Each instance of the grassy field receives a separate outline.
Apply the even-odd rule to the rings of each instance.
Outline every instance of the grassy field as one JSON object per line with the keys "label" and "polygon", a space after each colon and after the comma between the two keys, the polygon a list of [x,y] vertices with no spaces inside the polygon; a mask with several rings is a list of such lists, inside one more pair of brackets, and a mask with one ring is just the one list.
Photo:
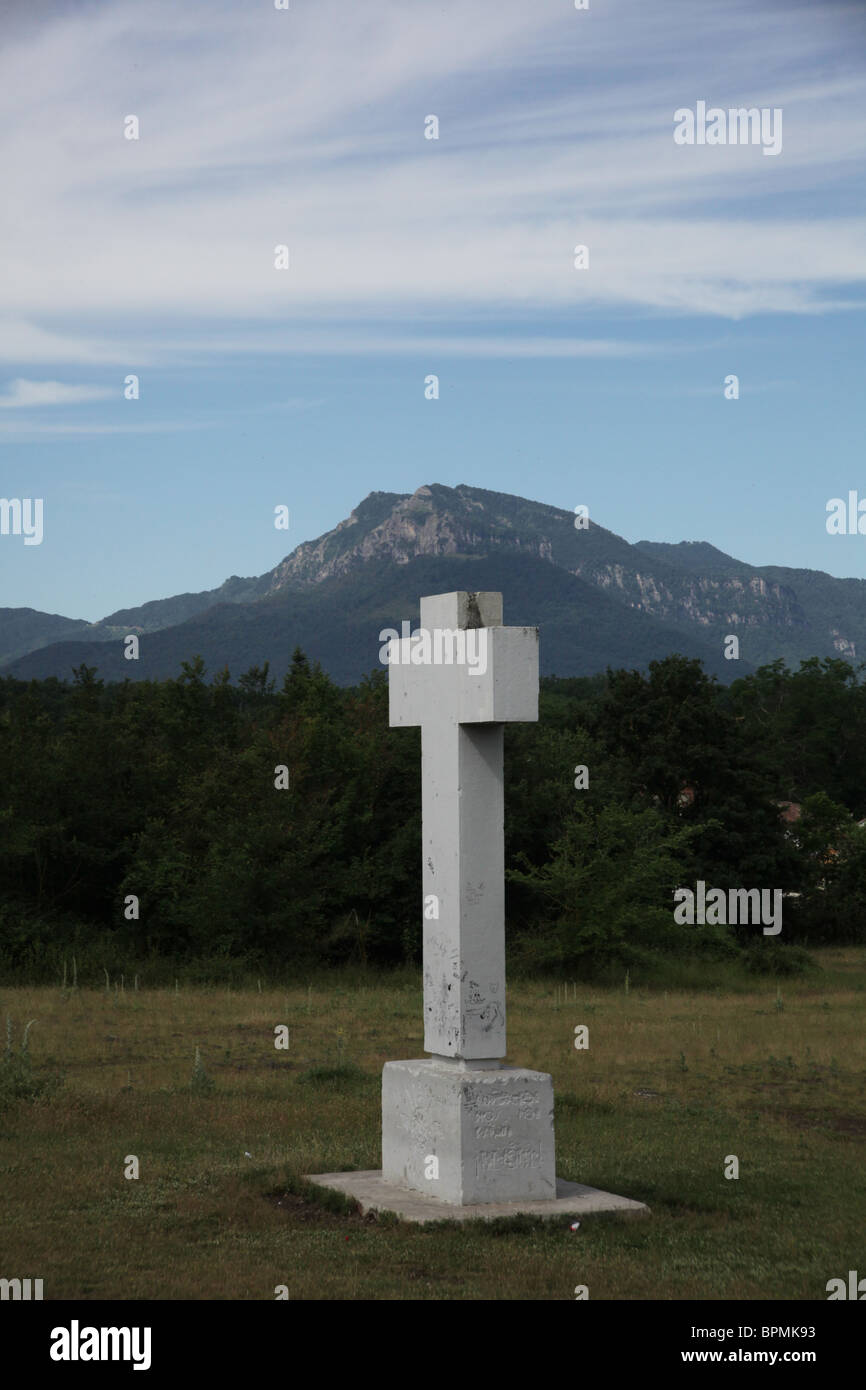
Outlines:
{"label": "grassy field", "polygon": [[[653,1209],[649,1218],[587,1217],[574,1235],[565,1220],[415,1226],[367,1217],[302,1185],[303,1173],[380,1167],[380,1075],[385,1060],[422,1055],[420,977],[337,975],[288,988],[150,990],[1,988],[0,1015],[12,1018],[13,1069],[26,1022],[34,1077],[62,1074],[62,1084],[34,1099],[10,1097],[9,1062],[0,1100],[0,1277],[43,1278],[45,1298],[273,1299],[276,1285],[286,1285],[291,1299],[573,1299],[576,1284],[588,1285],[590,1299],[825,1299],[828,1279],[866,1268],[866,1098],[864,1094],[866,950],[819,951],[820,972],[791,982],[731,980],[704,990],[599,989],[560,981],[516,983],[509,988],[509,1062],[550,1071],[555,1079],[558,1175],[643,1200]],[[589,1051],[574,1050],[574,1027],[589,1026]],[[290,1027],[288,1051],[273,1047],[277,1024]],[[723,1176],[728,1154],[739,1159],[739,1179]],[[140,1161],[139,1179],[123,1176],[130,1154]],[[196,1047],[204,1070],[192,1087]]]}

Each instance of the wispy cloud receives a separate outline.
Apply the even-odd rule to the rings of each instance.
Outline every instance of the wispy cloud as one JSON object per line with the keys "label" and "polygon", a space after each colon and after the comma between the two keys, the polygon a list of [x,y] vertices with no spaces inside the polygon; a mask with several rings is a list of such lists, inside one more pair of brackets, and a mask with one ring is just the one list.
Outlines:
{"label": "wispy cloud", "polygon": [[[723,15],[685,0],[648,7],[643,0],[615,0],[583,14],[555,0],[407,5],[404,0],[378,0],[374,8],[329,0],[284,11],[213,0],[206,13],[158,0],[136,9],[108,0],[31,25],[21,18],[0,58],[0,161],[7,198],[0,226],[4,246],[6,327],[0,326],[0,359],[27,361],[122,361],[118,339],[182,337],[185,319],[210,320],[213,338],[239,339],[233,325],[305,323],[308,345],[330,323],[331,337],[375,353],[383,337],[364,327],[387,316],[406,330],[431,311],[447,324],[439,336],[455,345],[471,321],[495,310],[542,317],[630,311],[737,318],[758,313],[817,313],[856,306],[866,277],[866,231],[850,194],[866,149],[866,79],[850,50],[862,24],[860,5],[792,6],[729,0]],[[753,147],[677,147],[673,140],[673,112],[697,101],[784,108],[784,150],[771,161]],[[548,346],[508,348],[506,329],[478,335],[465,352],[564,355],[547,328],[539,333]],[[578,242],[590,246],[590,269],[576,272],[571,251]],[[423,139],[424,117],[434,112],[440,119],[439,141]],[[140,140],[125,140],[122,122],[131,113],[140,119]],[[274,270],[274,246],[289,245],[290,270]]]}
{"label": "wispy cloud", "polygon": [[110,398],[115,393],[108,388],[83,385],[73,385],[55,381],[40,381],[18,378],[10,382],[5,392],[0,392],[0,408],[7,409],[77,404]]}
{"label": "wispy cloud", "polygon": [[0,421],[0,437],[29,438],[41,438],[61,440],[77,436],[90,436],[165,433],[193,430],[201,430],[218,427],[216,421],[195,418],[188,420],[145,422],[140,423],[72,422],[47,423],[18,421]]}
{"label": "wispy cloud", "polygon": [[[187,431],[223,430],[233,418],[270,412],[301,413],[319,408],[325,399],[310,399],[299,397],[290,397],[283,400],[223,409],[200,411],[184,419],[110,421],[100,420],[77,421],[67,420],[50,422],[25,418],[0,420],[0,439],[32,439],[61,440],[75,437],[172,433]],[[62,403],[69,403],[69,397],[64,397]]]}
{"label": "wispy cloud", "polygon": [[151,355],[176,356],[188,360],[221,354],[232,355],[274,354],[283,355],[409,355],[429,358],[431,353],[447,356],[478,357],[620,358],[649,356],[675,350],[666,345],[623,339],[596,339],[507,332],[479,334],[473,332],[455,333],[405,333],[397,323],[387,331],[339,325],[327,330],[313,324],[290,332],[266,326],[255,332],[238,334],[230,327],[221,335],[207,338],[166,340],[157,348],[151,342],[146,349]]}
{"label": "wispy cloud", "polygon": [[[157,337],[148,332],[128,342],[122,352],[107,339],[83,341],[72,335],[42,334],[30,324],[0,324],[0,360],[117,364],[133,370],[155,364],[163,366],[191,365],[226,356],[291,355],[409,355],[428,358],[431,353],[464,357],[561,358],[614,358],[643,357],[677,351],[672,345],[630,339],[593,338],[500,329],[483,334],[467,330],[444,334],[431,327],[428,332],[417,331],[421,320],[414,319],[415,333],[406,332],[399,320],[387,328],[340,323],[325,328],[322,315],[288,330],[277,324],[264,323],[253,330],[241,330],[230,320],[218,332],[204,331],[193,337],[187,325]],[[294,409],[309,409],[322,402],[292,399],[287,403]],[[118,377],[118,395],[124,377]]]}
{"label": "wispy cloud", "polygon": [[135,355],[123,341],[112,340],[104,333],[96,339],[73,330],[57,332],[25,320],[3,319],[0,323],[0,362],[25,363],[35,365],[53,364],[61,362],[73,365],[105,364],[112,363],[120,365],[135,361],[136,365],[146,365],[140,351]]}

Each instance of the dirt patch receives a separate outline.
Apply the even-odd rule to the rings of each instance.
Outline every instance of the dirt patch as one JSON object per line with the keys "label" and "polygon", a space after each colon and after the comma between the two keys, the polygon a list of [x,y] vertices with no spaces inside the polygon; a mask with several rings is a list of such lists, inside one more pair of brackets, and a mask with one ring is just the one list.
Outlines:
{"label": "dirt patch", "polygon": [[402,1272],[407,1282],[414,1284],[425,1283],[430,1284],[455,1283],[454,1277],[446,1271],[433,1270],[426,1266],[410,1266],[403,1268]]}
{"label": "dirt patch", "polygon": [[842,1133],[860,1136],[866,1136],[866,1117],[861,1116],[839,1115],[834,1117],[833,1122],[833,1127]]}
{"label": "dirt patch", "polygon": [[866,1116],[846,1114],[802,1108],[777,1109],[770,1113],[799,1129],[829,1129],[839,1133],[855,1136],[866,1136]]}
{"label": "dirt patch", "polygon": [[233,1072],[260,1071],[269,1070],[288,1071],[293,1069],[294,1064],[285,1060],[278,1061],[262,1060],[257,1060],[252,1062],[236,1061],[218,1061],[211,1064],[213,1070],[221,1070]]}

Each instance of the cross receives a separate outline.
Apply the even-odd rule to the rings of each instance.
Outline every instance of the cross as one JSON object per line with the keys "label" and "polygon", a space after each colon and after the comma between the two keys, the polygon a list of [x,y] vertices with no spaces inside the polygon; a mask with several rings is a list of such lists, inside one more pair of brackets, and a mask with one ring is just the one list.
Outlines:
{"label": "cross", "polygon": [[389,725],[422,727],[422,790],[424,1049],[435,1057],[495,1068],[506,1051],[504,890],[503,723],[538,720],[538,628],[502,626],[502,594],[462,591],[421,598],[421,633],[392,640],[389,655]]}

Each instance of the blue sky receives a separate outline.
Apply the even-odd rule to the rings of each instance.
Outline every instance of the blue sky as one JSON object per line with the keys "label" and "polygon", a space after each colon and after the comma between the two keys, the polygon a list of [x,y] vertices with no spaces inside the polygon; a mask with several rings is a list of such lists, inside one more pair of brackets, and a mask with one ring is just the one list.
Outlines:
{"label": "blue sky", "polygon": [[[593,0],[587,13],[559,0],[442,0],[431,6],[394,1],[292,0],[289,12],[235,0],[187,6],[145,2],[7,6],[0,60],[0,428],[0,496],[44,498],[43,544],[0,535],[0,602],[95,620],[117,608],[266,571],[297,544],[332,528],[369,492],[465,482],[566,507],[588,503],[592,519],[631,540],[704,539],[753,564],[777,563],[866,578],[866,536],[828,536],[826,501],[866,487],[864,357],[866,98],[866,8],[862,4]],[[697,104],[782,109],[782,152],[767,157],[758,145],[677,146],[673,112]],[[290,507],[289,533],[272,527],[277,504]],[[590,246],[589,269],[573,269],[575,244]],[[140,376],[140,400],[123,399],[127,374]],[[426,374],[440,376],[440,399],[424,400]],[[274,270],[275,245],[289,245],[289,270]],[[739,376],[740,399],[724,399],[727,374]],[[423,138],[427,115],[439,117],[439,140]],[[137,142],[122,134],[129,113],[140,119]]]}

